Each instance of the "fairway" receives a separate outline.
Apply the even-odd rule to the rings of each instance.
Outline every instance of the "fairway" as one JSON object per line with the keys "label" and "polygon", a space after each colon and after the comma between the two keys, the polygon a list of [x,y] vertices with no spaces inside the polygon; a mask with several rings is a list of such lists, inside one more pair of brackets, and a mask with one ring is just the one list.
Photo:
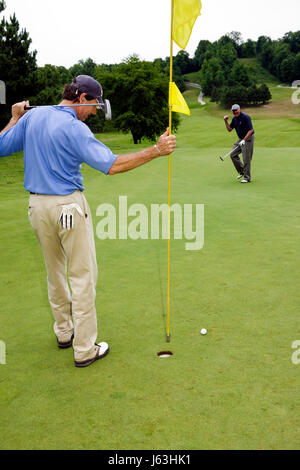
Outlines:
{"label": "fairway", "polygon": [[[227,133],[223,120],[225,111],[210,103],[202,107],[197,103],[197,92],[190,90],[185,95],[191,110],[191,117],[183,117],[177,135],[177,149],[172,159],[172,204],[205,204],[205,240],[203,250],[185,251],[185,240],[171,240],[171,343],[165,342],[167,267],[167,240],[96,240],[99,275],[96,303],[99,326],[99,341],[107,341],[112,349],[106,358],[85,369],[74,368],[72,348],[59,351],[52,328],[52,316],[47,296],[46,275],[42,253],[27,218],[28,196],[23,187],[23,163],[21,154],[0,159],[1,257],[0,290],[0,339],[6,346],[5,364],[0,362],[0,389],[1,449],[174,449],[299,449],[299,384],[300,364],[292,363],[292,343],[300,338],[299,311],[300,306],[299,283],[300,116],[299,106],[289,107],[287,119],[279,104],[280,99],[288,106],[287,90],[276,89],[276,102],[264,108],[246,110],[254,120],[255,140],[251,184],[240,185],[229,157],[222,163],[218,156],[228,152],[236,139],[235,133]],[[95,213],[99,204],[108,203],[118,207],[119,196],[127,196],[128,204],[139,203],[148,206],[167,203],[168,159],[163,157],[131,172],[109,177],[83,165],[85,194],[91,208],[95,231],[99,218]],[[129,135],[106,134],[97,136],[117,154],[136,151],[148,144],[133,145]],[[169,348],[174,354],[168,358],[158,358],[157,352]],[[200,335],[201,328],[207,328],[207,336]]]}

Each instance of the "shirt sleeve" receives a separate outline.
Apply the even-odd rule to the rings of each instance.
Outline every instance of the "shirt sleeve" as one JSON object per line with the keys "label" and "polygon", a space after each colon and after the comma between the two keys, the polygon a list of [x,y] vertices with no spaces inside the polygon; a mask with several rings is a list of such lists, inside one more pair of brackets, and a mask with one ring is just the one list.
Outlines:
{"label": "shirt sleeve", "polygon": [[19,119],[17,123],[3,134],[0,134],[0,157],[7,156],[11,155],[16,152],[22,151],[24,146],[24,137],[25,119],[25,115]]}
{"label": "shirt sleeve", "polygon": [[107,174],[117,157],[111,150],[97,139],[86,124],[76,121],[73,127],[73,144],[74,152],[81,163],[85,163],[94,168],[106,174]]}
{"label": "shirt sleeve", "polygon": [[235,118],[233,118],[230,124],[230,126],[233,130],[235,127]]}

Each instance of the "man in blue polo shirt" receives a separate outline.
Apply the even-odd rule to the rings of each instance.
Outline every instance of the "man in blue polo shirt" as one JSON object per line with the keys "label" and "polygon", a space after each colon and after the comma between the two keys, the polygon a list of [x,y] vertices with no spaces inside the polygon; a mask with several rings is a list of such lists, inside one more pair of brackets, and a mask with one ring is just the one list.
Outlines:
{"label": "man in blue polo shirt", "polygon": [[[250,117],[246,113],[242,113],[238,104],[234,104],[231,108],[234,116],[230,124],[228,122],[228,116],[224,116],[225,126],[230,133],[234,128],[235,129],[239,140],[233,145],[233,149],[230,155],[233,163],[238,173],[237,179],[243,178],[240,183],[249,183],[251,180],[251,164],[254,146],[254,131]],[[239,157],[242,152],[243,164]]]}
{"label": "man in blue polo shirt", "polygon": [[156,145],[135,153],[115,156],[110,149],[96,139],[84,122],[89,115],[96,113],[96,108],[103,105],[101,85],[90,76],[80,75],[64,88],[62,102],[57,106],[39,107],[26,112],[24,108],[29,102],[16,103],[12,108],[12,118],[0,135],[0,157],[24,150],[25,189],[30,193],[28,216],[43,251],[47,271],[48,295],[55,322],[54,329],[59,348],[67,348],[73,345],[75,366],[85,367],[108,354],[110,348],[106,342],[95,343],[98,334],[95,304],[96,286],[98,272],[97,267],[92,219],[90,209],[83,193],[83,179],[80,170],[83,162],[98,170],[110,175],[131,170],[162,155],[168,155],[174,151],[177,139],[167,130],[159,139]]}

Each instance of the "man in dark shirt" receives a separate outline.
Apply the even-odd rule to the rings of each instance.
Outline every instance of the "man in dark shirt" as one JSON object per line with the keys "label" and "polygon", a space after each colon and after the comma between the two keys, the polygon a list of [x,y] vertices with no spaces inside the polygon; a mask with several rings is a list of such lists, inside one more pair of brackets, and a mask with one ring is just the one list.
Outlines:
{"label": "man in dark shirt", "polygon": [[[247,183],[251,181],[251,163],[254,145],[254,130],[252,125],[251,118],[240,110],[240,106],[238,104],[234,104],[231,108],[234,116],[230,124],[228,122],[228,116],[224,116],[225,126],[230,133],[234,128],[235,129],[239,140],[234,144],[233,149],[230,155],[233,163],[238,173],[237,179],[243,178],[241,183]],[[242,153],[243,159],[243,164],[239,157],[239,153]]]}

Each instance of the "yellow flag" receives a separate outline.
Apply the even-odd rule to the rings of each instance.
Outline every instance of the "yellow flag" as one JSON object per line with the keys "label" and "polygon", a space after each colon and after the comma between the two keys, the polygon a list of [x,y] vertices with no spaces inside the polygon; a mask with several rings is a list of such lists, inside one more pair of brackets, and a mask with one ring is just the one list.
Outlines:
{"label": "yellow flag", "polygon": [[185,100],[175,83],[176,82],[170,82],[169,85],[169,105],[171,106],[172,110],[172,111],[185,114],[190,115],[190,109],[189,109]]}
{"label": "yellow flag", "polygon": [[201,11],[201,0],[173,0],[173,15],[172,34],[172,38],[175,42],[181,49],[185,49],[187,45],[195,22]]}

